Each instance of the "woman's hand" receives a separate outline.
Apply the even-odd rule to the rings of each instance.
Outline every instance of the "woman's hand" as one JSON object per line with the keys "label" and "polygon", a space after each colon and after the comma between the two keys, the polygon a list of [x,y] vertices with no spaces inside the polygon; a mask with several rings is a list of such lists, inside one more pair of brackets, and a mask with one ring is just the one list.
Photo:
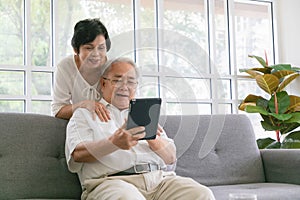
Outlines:
{"label": "woman's hand", "polygon": [[110,119],[110,114],[108,110],[107,111],[106,106],[101,103],[95,101],[89,100],[86,100],[82,101],[80,106],[81,108],[85,108],[89,110],[92,113],[94,121],[96,118],[97,115],[101,121],[104,122],[108,122],[111,118]]}
{"label": "woman's hand", "polygon": [[100,121],[108,122],[111,118],[110,119],[110,114],[106,107],[106,106],[101,103],[97,102],[94,103],[96,103],[95,108],[95,113],[96,115],[93,115],[94,120],[96,116],[97,115],[99,117]]}

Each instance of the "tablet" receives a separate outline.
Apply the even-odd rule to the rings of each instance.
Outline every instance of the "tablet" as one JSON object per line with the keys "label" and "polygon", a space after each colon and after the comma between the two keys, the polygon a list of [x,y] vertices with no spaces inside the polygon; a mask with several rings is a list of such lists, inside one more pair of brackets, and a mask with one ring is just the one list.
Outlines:
{"label": "tablet", "polygon": [[146,135],[143,139],[147,140],[151,139],[155,139],[158,127],[158,123],[160,114],[161,102],[161,98],[139,98],[137,99],[133,99],[130,101],[129,110],[127,121],[127,129],[131,129],[131,128],[139,126],[143,126],[145,127]]}

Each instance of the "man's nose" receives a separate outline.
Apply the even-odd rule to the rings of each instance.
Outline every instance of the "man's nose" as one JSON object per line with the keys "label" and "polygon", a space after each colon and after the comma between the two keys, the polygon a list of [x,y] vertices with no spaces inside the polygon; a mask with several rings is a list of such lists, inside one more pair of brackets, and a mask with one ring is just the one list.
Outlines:
{"label": "man's nose", "polygon": [[123,80],[120,84],[119,88],[128,90],[129,89],[128,85],[128,81],[124,80]]}

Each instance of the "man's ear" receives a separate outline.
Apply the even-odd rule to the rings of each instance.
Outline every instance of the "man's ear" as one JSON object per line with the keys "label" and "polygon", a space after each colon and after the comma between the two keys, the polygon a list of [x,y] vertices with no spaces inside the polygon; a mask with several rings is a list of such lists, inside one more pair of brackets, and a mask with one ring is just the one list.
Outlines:
{"label": "man's ear", "polygon": [[101,88],[100,86],[101,93],[103,89],[106,85],[105,81],[101,76],[100,80],[100,84]]}

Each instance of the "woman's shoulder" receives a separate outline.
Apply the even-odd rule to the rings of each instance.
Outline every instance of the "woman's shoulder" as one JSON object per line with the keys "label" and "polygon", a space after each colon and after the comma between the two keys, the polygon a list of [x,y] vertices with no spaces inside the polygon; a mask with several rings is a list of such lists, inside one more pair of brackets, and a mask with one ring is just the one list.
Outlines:
{"label": "woman's shoulder", "polygon": [[77,68],[74,60],[74,56],[73,55],[69,55],[71,56],[68,56],[64,58],[58,63],[57,68],[64,71],[76,71],[75,69]]}
{"label": "woman's shoulder", "polygon": [[64,58],[58,63],[57,67],[69,66],[73,66],[75,65],[74,56],[75,55],[70,55]]}

